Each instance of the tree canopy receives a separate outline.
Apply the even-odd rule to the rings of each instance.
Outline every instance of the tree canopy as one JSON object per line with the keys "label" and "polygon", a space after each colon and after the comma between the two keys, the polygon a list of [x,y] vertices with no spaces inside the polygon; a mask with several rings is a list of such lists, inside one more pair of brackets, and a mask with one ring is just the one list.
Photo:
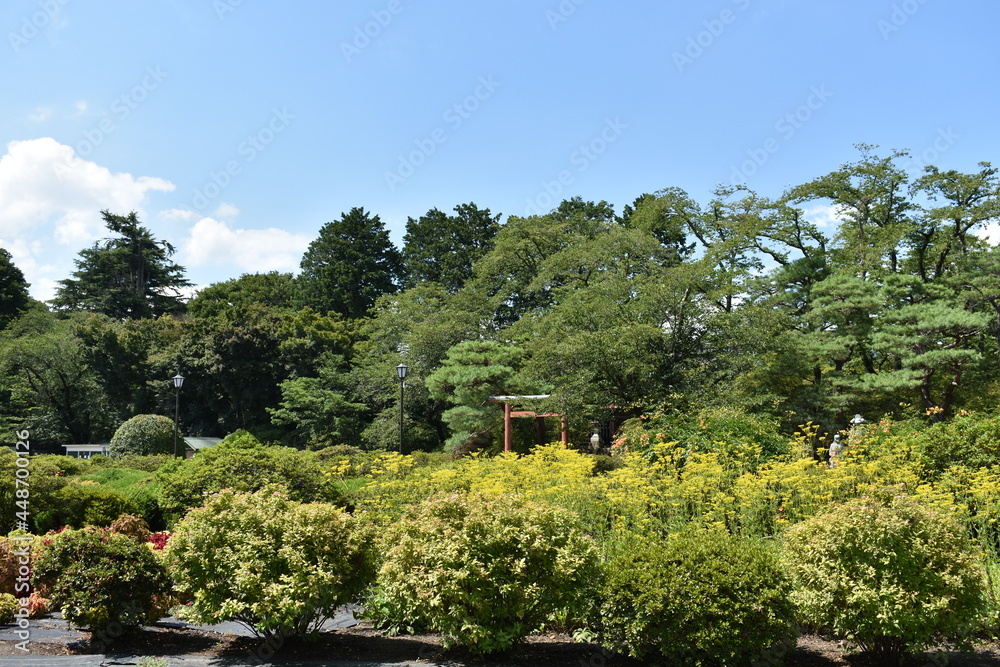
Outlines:
{"label": "tree canopy", "polygon": [[176,251],[170,243],[157,240],[149,230],[140,224],[134,211],[124,217],[103,209],[102,214],[107,229],[116,236],[103,240],[80,252],[73,278],[62,280],[51,303],[57,310],[97,312],[118,319],[136,319],[153,317],[183,310],[183,301],[180,290],[192,285],[184,276],[184,268],[169,259]]}

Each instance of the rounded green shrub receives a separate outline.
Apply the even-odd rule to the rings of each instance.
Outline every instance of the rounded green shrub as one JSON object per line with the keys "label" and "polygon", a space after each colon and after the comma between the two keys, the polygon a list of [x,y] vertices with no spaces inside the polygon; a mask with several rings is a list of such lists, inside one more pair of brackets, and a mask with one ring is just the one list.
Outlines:
{"label": "rounded green shrub", "polygon": [[271,488],[248,494],[226,490],[209,497],[204,507],[193,509],[178,523],[163,555],[179,592],[193,595],[193,603],[184,611],[184,617],[197,623],[217,623],[229,620],[241,622],[260,636],[272,638],[297,637],[314,633],[341,605],[358,600],[374,577],[374,553],[370,535],[358,521],[330,504],[298,504],[285,494]]}
{"label": "rounded green shrub", "polygon": [[550,616],[585,617],[598,572],[597,552],[591,540],[584,535],[577,515],[542,503],[525,502],[517,498],[466,494],[439,494],[410,510],[403,520],[390,527],[384,541],[387,546],[373,598],[366,604],[371,618],[395,631],[429,630],[443,634],[446,648],[460,643],[479,655],[505,650],[540,628]]}
{"label": "rounded green shrub", "polygon": [[89,628],[98,637],[117,637],[125,631],[156,621],[158,616],[155,598],[169,592],[171,587],[165,570],[149,548],[130,537],[106,530],[89,528],[82,530],[67,530],[45,539],[46,545],[42,548],[34,566],[34,581],[51,599],[53,607],[62,609],[63,616],[72,624]]}
{"label": "rounded green shrub", "polygon": [[898,661],[904,653],[942,644],[961,645],[978,629],[987,607],[981,564],[959,524],[950,517],[922,507],[904,496],[855,499],[786,531],[784,560],[796,586],[792,597],[801,621],[814,627],[827,628],[855,643],[861,650],[886,661]]}
{"label": "rounded green shrub", "polygon": [[157,476],[161,482],[160,506],[169,526],[189,509],[202,506],[206,495],[228,489],[251,493],[275,483],[284,486],[291,499],[298,502],[332,501],[340,497],[333,484],[323,473],[323,468],[315,454],[286,447],[264,445],[246,431],[238,431],[219,444],[198,454],[192,459],[165,466]]}
{"label": "rounded green shrub", "polygon": [[48,531],[64,526],[72,526],[78,528],[89,526],[107,527],[122,514],[136,513],[137,509],[133,503],[120,492],[94,483],[84,483],[66,485],[56,493],[52,509],[40,512],[34,519],[39,531]]}
{"label": "rounded green shrub", "polygon": [[115,432],[110,442],[109,455],[113,458],[120,458],[130,454],[143,456],[161,454],[173,454],[175,426],[173,420],[163,415],[145,414],[133,417],[122,424]]}
{"label": "rounded green shrub", "polygon": [[792,587],[780,568],[778,557],[759,541],[735,537],[719,531],[691,531],[667,538],[631,537],[623,539],[605,563],[601,602],[594,624],[600,642],[608,648],[652,664],[691,665],[753,665],[778,663],[785,652],[794,648],[793,610],[788,596]]}

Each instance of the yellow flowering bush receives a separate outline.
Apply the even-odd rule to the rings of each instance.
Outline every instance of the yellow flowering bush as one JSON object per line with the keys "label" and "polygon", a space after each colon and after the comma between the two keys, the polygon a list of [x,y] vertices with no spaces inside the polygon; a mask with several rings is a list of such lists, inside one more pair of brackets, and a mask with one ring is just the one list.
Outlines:
{"label": "yellow flowering bush", "polygon": [[251,494],[225,490],[210,497],[203,507],[192,510],[179,522],[165,550],[164,559],[179,591],[193,595],[193,603],[184,610],[184,617],[202,625],[231,620],[241,622],[260,636],[271,638],[304,636],[315,632],[343,604],[358,600],[373,578],[374,558],[371,538],[359,522],[331,504],[299,504],[289,499],[285,493],[270,487]]}

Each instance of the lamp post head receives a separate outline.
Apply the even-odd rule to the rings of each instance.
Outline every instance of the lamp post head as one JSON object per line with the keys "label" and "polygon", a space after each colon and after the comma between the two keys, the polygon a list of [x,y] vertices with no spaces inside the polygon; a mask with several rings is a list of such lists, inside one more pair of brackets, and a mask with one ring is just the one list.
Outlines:
{"label": "lamp post head", "polygon": [[407,376],[408,366],[402,363],[401,363],[396,367],[398,379],[401,381],[405,380],[406,376]]}
{"label": "lamp post head", "polygon": [[178,389],[182,388],[185,378],[179,373],[172,378],[173,382],[175,388]]}

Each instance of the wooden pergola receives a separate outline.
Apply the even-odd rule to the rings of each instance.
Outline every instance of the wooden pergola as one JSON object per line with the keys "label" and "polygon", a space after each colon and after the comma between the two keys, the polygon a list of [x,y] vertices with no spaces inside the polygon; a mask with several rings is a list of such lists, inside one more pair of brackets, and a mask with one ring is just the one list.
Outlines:
{"label": "wooden pergola", "polygon": [[564,445],[568,443],[568,427],[565,415],[550,412],[544,413],[539,413],[532,411],[513,409],[514,403],[523,400],[534,400],[550,398],[550,395],[536,395],[504,396],[489,396],[489,402],[502,402],[504,406],[504,451],[512,451],[512,418],[519,418],[534,417],[536,421],[536,433],[539,440],[544,439],[544,419],[548,417],[559,417],[561,425],[561,440]]}

